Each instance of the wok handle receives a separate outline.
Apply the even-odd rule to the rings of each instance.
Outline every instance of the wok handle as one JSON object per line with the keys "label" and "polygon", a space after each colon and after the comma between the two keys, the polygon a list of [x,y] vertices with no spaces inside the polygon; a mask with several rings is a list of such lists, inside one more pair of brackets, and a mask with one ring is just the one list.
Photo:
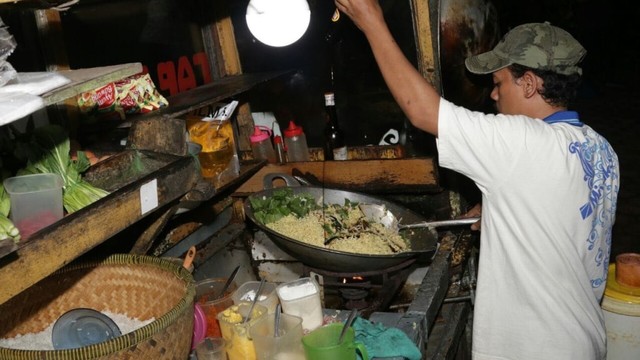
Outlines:
{"label": "wok handle", "polygon": [[265,190],[273,188],[273,183],[275,179],[280,179],[284,180],[287,186],[294,187],[300,186],[300,184],[295,178],[290,175],[283,173],[267,173],[263,178],[263,187]]}
{"label": "wok handle", "polygon": [[398,227],[399,229],[422,228],[432,228],[448,226],[466,225],[470,225],[480,220],[480,217],[473,217],[471,218],[466,218],[449,220],[422,222],[411,224],[399,224]]}

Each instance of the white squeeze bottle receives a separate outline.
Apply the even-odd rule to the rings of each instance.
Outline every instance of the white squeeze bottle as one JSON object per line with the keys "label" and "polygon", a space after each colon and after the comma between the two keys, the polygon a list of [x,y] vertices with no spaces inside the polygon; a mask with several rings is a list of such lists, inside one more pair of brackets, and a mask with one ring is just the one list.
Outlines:
{"label": "white squeeze bottle", "polygon": [[310,161],[309,150],[307,144],[306,137],[303,131],[303,127],[298,126],[291,120],[288,128],[284,130],[285,141],[285,145],[288,159],[289,162],[304,161]]}
{"label": "white squeeze bottle", "polygon": [[254,126],[254,133],[250,137],[251,146],[254,159],[261,159],[266,160],[271,163],[276,163],[276,157],[275,152],[271,141],[270,136],[268,131],[264,131],[258,126]]}

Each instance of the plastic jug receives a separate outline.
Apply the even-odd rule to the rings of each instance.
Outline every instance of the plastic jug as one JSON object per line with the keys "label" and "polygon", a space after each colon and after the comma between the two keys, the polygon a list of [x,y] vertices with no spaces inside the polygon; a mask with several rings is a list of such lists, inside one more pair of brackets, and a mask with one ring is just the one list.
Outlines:
{"label": "plastic jug", "polygon": [[250,137],[251,146],[254,159],[260,159],[267,160],[271,163],[276,163],[276,155],[272,144],[270,138],[270,130],[268,129],[262,130],[260,126],[254,126],[254,133]]}
{"label": "plastic jug", "polygon": [[303,127],[298,126],[291,120],[288,128],[284,130],[285,142],[286,149],[287,153],[288,161],[292,162],[301,161],[310,161],[309,150],[307,144],[306,137],[303,131]]}

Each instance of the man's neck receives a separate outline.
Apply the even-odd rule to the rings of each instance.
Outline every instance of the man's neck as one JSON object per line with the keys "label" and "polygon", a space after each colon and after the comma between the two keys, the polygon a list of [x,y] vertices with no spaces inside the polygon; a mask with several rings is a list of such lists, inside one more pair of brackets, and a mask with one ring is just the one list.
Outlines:
{"label": "man's neck", "polygon": [[545,102],[544,104],[539,104],[539,103],[535,106],[530,107],[526,113],[523,114],[534,118],[539,119],[543,119],[557,112],[561,111],[565,111],[568,109],[563,106],[554,106],[549,104]]}

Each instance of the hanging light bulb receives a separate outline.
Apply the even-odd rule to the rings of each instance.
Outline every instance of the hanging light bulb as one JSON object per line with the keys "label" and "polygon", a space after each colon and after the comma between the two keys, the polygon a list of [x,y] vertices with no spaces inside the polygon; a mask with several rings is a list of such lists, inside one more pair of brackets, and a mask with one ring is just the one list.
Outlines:
{"label": "hanging light bulb", "polygon": [[300,39],[306,31],[310,22],[310,11],[309,6],[306,0],[251,0],[247,6],[246,19],[249,30],[256,39],[265,44],[270,46],[279,47],[290,45]]}

